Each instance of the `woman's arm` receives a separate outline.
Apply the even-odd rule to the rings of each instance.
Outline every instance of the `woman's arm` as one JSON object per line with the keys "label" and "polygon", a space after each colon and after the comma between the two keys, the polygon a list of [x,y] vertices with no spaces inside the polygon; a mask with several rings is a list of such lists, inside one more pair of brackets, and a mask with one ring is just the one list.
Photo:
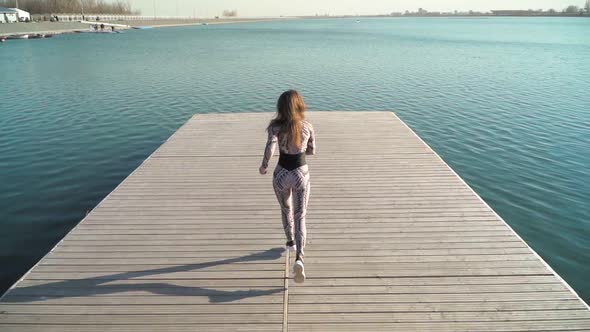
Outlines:
{"label": "woman's arm", "polygon": [[306,155],[315,155],[316,148],[315,137],[315,133],[313,128],[310,123],[309,127],[310,135],[310,136],[308,140],[306,152]]}
{"label": "woman's arm", "polygon": [[268,164],[270,159],[273,155],[277,145],[278,139],[277,134],[273,128],[269,128],[268,131],[268,137],[261,166],[260,168],[260,172],[261,174],[265,174],[268,167]]}

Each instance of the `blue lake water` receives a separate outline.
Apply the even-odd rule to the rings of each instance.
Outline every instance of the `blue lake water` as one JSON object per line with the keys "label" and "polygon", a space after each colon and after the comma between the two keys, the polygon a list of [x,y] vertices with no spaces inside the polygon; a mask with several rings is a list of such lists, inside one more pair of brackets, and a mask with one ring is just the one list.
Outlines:
{"label": "blue lake water", "polygon": [[278,94],[289,87],[302,91],[310,110],[393,110],[431,145],[586,301],[590,300],[590,25],[590,19],[566,18],[492,18],[488,19],[400,18],[394,19],[363,19],[357,24],[354,19],[305,20],[128,31],[118,35],[64,35],[49,40],[11,41],[0,46],[0,293],[5,290],[45,254],[104,197],[194,113],[272,111]]}

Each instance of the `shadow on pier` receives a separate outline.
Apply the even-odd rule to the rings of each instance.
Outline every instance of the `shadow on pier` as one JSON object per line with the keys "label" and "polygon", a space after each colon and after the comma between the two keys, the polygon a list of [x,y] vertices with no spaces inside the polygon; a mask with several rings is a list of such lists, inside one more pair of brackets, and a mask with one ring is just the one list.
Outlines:
{"label": "shadow on pier", "polygon": [[[260,261],[270,261],[279,259],[284,252],[285,248],[274,248],[265,251],[244,256],[203,263],[181,265],[172,267],[126,272],[97,277],[81,279],[61,281],[25,287],[18,287],[10,291],[2,301],[6,303],[26,303],[71,297],[85,297],[137,291],[146,291],[156,295],[179,296],[209,296],[209,303],[220,303],[237,301],[242,299],[275,294],[284,291],[283,287],[265,290],[250,289],[246,290],[227,291],[198,287],[174,285],[162,282],[150,282],[135,284],[109,284],[118,280],[130,280],[142,277],[153,276],[161,274],[194,271],[227,264]],[[71,288],[77,288],[76,295],[56,294],[46,295],[42,294],[49,289],[57,291],[63,290],[65,294]]]}

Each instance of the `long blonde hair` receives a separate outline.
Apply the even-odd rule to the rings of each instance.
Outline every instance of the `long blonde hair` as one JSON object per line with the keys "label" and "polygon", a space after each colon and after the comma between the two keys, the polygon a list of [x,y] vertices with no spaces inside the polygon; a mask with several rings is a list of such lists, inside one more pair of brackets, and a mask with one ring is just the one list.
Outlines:
{"label": "long blonde hair", "polygon": [[272,127],[277,126],[280,128],[281,139],[286,140],[287,146],[291,146],[298,149],[301,148],[302,126],[303,126],[302,122],[305,118],[304,114],[307,108],[301,95],[295,90],[288,90],[281,94],[277,102],[277,115],[270,123],[267,130],[272,130]]}

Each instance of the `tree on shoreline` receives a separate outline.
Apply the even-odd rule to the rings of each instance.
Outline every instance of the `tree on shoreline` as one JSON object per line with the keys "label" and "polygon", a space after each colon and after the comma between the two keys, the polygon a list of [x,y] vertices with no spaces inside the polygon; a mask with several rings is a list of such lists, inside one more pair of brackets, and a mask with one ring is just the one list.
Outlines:
{"label": "tree on shoreline", "polygon": [[237,17],[238,13],[237,15],[237,10],[224,10],[222,14],[222,16],[227,17]]}
{"label": "tree on shoreline", "polygon": [[[32,14],[66,14],[81,13],[83,11],[88,14],[137,14],[137,11],[133,11],[129,2],[120,0],[108,2],[104,0],[19,0],[19,8],[29,12]],[[15,0],[0,0],[0,7],[16,7]]]}
{"label": "tree on shoreline", "polygon": [[579,11],[579,7],[574,5],[571,5],[564,9],[564,13],[572,14],[580,12]]}
{"label": "tree on shoreline", "polygon": [[587,0],[585,4],[585,8],[584,6],[587,15],[590,15],[590,0]]}

